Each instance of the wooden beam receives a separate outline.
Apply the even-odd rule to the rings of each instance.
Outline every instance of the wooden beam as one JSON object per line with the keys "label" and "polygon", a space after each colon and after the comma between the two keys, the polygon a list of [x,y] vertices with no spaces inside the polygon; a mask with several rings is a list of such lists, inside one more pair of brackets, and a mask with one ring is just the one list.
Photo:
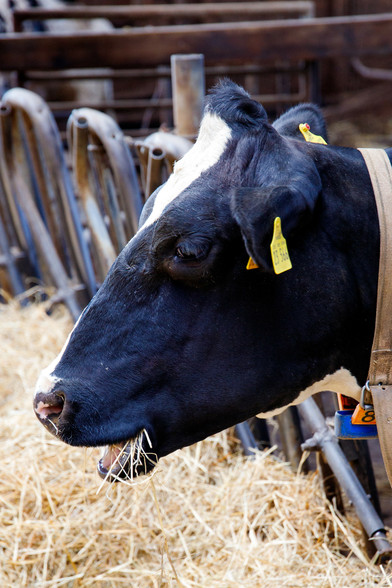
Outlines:
{"label": "wooden beam", "polygon": [[95,66],[116,68],[143,67],[168,64],[173,53],[204,53],[206,65],[218,64],[265,63],[280,61],[320,60],[326,58],[392,54],[392,13],[382,15],[368,15],[364,16],[277,21],[228,23],[158,27],[148,27],[102,32],[63,34],[12,33],[0,36],[0,71],[39,69],[43,70],[91,67]]}
{"label": "wooden beam", "polygon": [[243,20],[271,15],[312,16],[314,12],[314,1],[286,0],[285,1],[253,2],[214,2],[203,4],[142,5],[88,6],[72,6],[52,8],[46,8],[40,7],[15,9],[13,13],[15,21],[19,23],[25,20],[41,20],[65,18],[72,19],[106,18],[110,20],[126,19],[130,20],[172,18],[178,19],[185,18],[196,18],[201,19],[215,17],[223,21],[232,16],[239,16]]}
{"label": "wooden beam", "polygon": [[341,98],[337,104],[323,108],[323,114],[327,122],[337,121],[358,115],[370,110],[374,111],[381,108],[385,105],[390,103],[390,98],[392,87],[392,82],[385,82],[381,83],[373,84],[371,86],[361,90],[356,91],[354,95]]}

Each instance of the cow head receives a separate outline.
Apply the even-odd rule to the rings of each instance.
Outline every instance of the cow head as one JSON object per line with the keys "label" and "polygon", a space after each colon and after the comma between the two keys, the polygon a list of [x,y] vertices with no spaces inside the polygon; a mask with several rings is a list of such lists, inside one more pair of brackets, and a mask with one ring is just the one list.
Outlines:
{"label": "cow head", "polygon": [[[34,404],[37,417],[52,432],[69,444],[83,446],[110,445],[98,468],[103,476],[109,471],[125,442],[147,432],[139,446],[148,456],[141,466],[126,465],[127,453],[113,470],[133,468],[135,474],[151,469],[158,458],[259,413],[268,414],[295,401],[301,391],[342,367],[361,376],[367,365],[364,359],[371,341],[373,311],[365,310],[363,298],[355,287],[353,296],[347,293],[354,278],[348,262],[351,237],[339,232],[356,206],[347,199],[345,220],[335,215],[342,203],[335,179],[325,179],[333,157],[326,146],[307,144],[295,136],[302,117],[313,116],[316,125],[324,125],[313,107],[301,107],[271,127],[263,108],[236,85],[226,80],[208,96],[198,139],[192,149],[177,163],[170,179],[149,198],[141,217],[140,228],[115,261],[99,291],[82,314],[58,358],[39,377]],[[274,275],[269,248],[275,217],[280,217],[294,269],[280,275]],[[353,177],[368,183],[359,155],[355,154]],[[351,345],[361,331],[364,350],[353,354]],[[260,268],[246,271],[249,255]],[[375,220],[373,207],[366,203],[368,218]],[[365,291],[368,298],[376,296],[371,288]],[[366,228],[358,242],[368,237]]]}

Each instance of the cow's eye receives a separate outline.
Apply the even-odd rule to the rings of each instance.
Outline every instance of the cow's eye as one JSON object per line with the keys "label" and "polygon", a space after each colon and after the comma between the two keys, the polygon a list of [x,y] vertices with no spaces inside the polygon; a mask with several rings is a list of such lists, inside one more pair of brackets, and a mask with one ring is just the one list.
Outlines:
{"label": "cow's eye", "polygon": [[197,259],[197,252],[188,248],[189,247],[180,246],[176,248],[175,253],[176,257],[181,259],[188,260],[192,260]]}
{"label": "cow's eye", "polygon": [[189,252],[183,249],[185,248],[182,247],[177,247],[175,251],[175,255],[180,258],[183,259],[185,259],[189,257],[193,257],[193,253],[192,252],[189,256]]}
{"label": "cow's eye", "polygon": [[215,257],[212,254],[216,245],[212,239],[203,235],[193,235],[177,238],[166,251],[163,255],[162,268],[175,280],[182,280],[194,285],[202,285],[210,279],[210,271],[211,261]]}
{"label": "cow's eye", "polygon": [[189,261],[200,261],[204,259],[208,255],[210,248],[210,241],[201,240],[185,241],[178,244],[175,250],[175,257],[180,260]]}

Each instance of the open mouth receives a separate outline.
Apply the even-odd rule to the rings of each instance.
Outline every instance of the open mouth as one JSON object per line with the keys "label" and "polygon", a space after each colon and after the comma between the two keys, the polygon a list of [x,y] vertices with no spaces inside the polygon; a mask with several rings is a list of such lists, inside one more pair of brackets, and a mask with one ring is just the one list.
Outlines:
{"label": "open mouth", "polygon": [[156,454],[147,450],[153,448],[147,432],[144,428],[136,437],[127,441],[120,443],[106,446],[103,454],[97,465],[97,469],[100,477],[109,482],[122,481],[127,480],[132,482],[135,477],[149,473],[157,464],[158,458]]}

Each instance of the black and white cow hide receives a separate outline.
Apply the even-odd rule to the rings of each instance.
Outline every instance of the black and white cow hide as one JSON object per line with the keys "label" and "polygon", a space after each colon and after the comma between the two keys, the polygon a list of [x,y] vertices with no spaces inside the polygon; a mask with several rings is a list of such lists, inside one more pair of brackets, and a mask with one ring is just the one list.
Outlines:
{"label": "black and white cow hide", "polygon": [[[103,285],[81,316],[58,358],[40,374],[34,402],[35,411],[42,424],[68,444],[85,446],[110,445],[98,468],[104,476],[117,458],[122,445],[146,431],[143,448],[158,458],[257,414],[272,415],[320,390],[332,390],[358,398],[367,373],[375,319],[379,248],[379,233],[376,205],[366,166],[359,150],[304,142],[297,126],[308,121],[314,134],[325,134],[325,126],[317,107],[300,105],[271,125],[262,106],[232,82],[224,81],[209,94],[196,145],[175,165],[174,174],[147,200],[140,222],[140,228],[115,261]],[[273,270],[270,246],[276,217],[280,218],[293,268],[278,275]],[[246,270],[249,257],[257,264],[258,269]],[[121,463],[126,474],[131,466]],[[153,467],[152,461],[145,464],[147,470]],[[145,470],[135,466],[135,474]]]}

